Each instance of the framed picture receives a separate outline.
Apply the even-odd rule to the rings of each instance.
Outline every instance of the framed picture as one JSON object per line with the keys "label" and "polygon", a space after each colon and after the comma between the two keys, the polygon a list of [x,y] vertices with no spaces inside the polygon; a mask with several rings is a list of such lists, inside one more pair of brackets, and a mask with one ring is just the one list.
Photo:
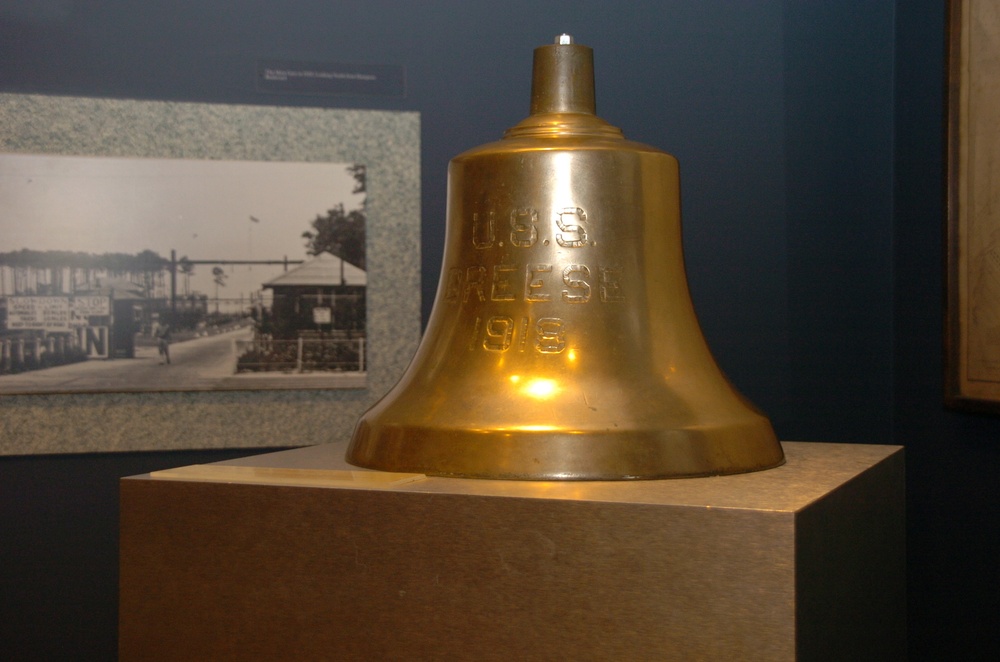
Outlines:
{"label": "framed picture", "polygon": [[994,3],[983,0],[951,0],[949,15],[948,158],[948,187],[946,247],[947,291],[945,334],[945,400],[953,408],[1000,413],[1000,169],[1000,13]]}
{"label": "framed picture", "polygon": [[244,106],[0,94],[0,421],[0,454],[306,445],[348,437],[358,416],[400,378],[419,341],[419,115],[411,112]]}
{"label": "framed picture", "polygon": [[362,164],[101,157],[0,153],[0,374],[0,393],[341,388],[363,388],[367,385],[366,326],[366,167]]}

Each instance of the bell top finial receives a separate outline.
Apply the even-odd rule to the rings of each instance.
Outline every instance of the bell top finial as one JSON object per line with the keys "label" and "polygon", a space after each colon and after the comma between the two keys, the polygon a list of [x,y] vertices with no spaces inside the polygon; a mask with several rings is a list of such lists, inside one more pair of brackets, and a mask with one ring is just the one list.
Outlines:
{"label": "bell top finial", "polygon": [[556,37],[554,44],[539,47],[534,50],[531,103],[530,114],[559,113],[579,113],[596,114],[593,53],[591,48],[573,42],[572,35],[562,34]]}
{"label": "bell top finial", "polygon": [[594,66],[593,51],[590,47],[575,43],[571,35],[564,33],[556,36],[555,43],[538,47],[534,52],[531,92],[530,115],[505,132],[505,138],[530,137],[548,137],[599,136],[605,138],[622,139],[622,132],[596,115]]}

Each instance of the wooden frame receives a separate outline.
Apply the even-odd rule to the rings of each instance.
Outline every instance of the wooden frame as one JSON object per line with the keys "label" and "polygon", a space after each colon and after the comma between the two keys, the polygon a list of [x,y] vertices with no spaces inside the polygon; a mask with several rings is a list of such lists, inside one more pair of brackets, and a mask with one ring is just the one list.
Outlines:
{"label": "wooden frame", "polygon": [[980,0],[952,0],[949,5],[948,117],[946,258],[945,369],[945,401],[949,407],[1000,414],[1000,178],[993,172],[1000,164],[996,156],[1000,151],[1000,79],[1000,50],[995,46],[1000,38],[1000,15],[994,4]]}

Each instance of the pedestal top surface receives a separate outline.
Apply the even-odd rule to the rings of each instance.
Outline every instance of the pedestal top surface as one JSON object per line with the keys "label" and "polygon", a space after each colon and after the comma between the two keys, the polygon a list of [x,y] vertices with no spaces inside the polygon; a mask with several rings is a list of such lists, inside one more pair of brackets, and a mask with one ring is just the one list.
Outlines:
{"label": "pedestal top surface", "polygon": [[[345,488],[341,485],[330,485],[342,489],[375,489],[405,492],[501,497],[614,502],[668,506],[744,509],[784,512],[796,512],[874,466],[898,454],[897,460],[902,461],[902,447],[890,445],[844,444],[811,442],[783,442],[787,463],[777,468],[745,474],[713,477],[631,481],[517,481],[429,477],[396,486],[375,488],[366,486]],[[348,464],[345,459],[346,442],[307,447],[247,457],[206,466],[246,467],[337,472],[369,472]],[[217,482],[242,482],[221,477]],[[283,484],[279,479],[272,484]]]}

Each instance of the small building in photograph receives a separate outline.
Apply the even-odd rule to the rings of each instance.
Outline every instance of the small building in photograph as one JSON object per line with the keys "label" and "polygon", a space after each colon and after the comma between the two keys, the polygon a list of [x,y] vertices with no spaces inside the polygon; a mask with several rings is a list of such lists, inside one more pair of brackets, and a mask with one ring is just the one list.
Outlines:
{"label": "small building in photograph", "polygon": [[106,298],[110,303],[109,315],[102,318],[91,318],[91,323],[95,322],[107,325],[110,330],[110,348],[109,357],[114,358],[135,358],[135,336],[141,327],[142,312],[151,300],[148,289],[143,286],[121,278],[98,278],[92,283],[86,283],[77,290],[77,295]]}
{"label": "small building in photograph", "polygon": [[367,282],[366,271],[337,256],[324,252],[294,268],[263,284],[263,288],[272,290],[273,296],[268,331],[273,337],[287,339],[318,333],[355,337],[365,335],[365,297]]}

